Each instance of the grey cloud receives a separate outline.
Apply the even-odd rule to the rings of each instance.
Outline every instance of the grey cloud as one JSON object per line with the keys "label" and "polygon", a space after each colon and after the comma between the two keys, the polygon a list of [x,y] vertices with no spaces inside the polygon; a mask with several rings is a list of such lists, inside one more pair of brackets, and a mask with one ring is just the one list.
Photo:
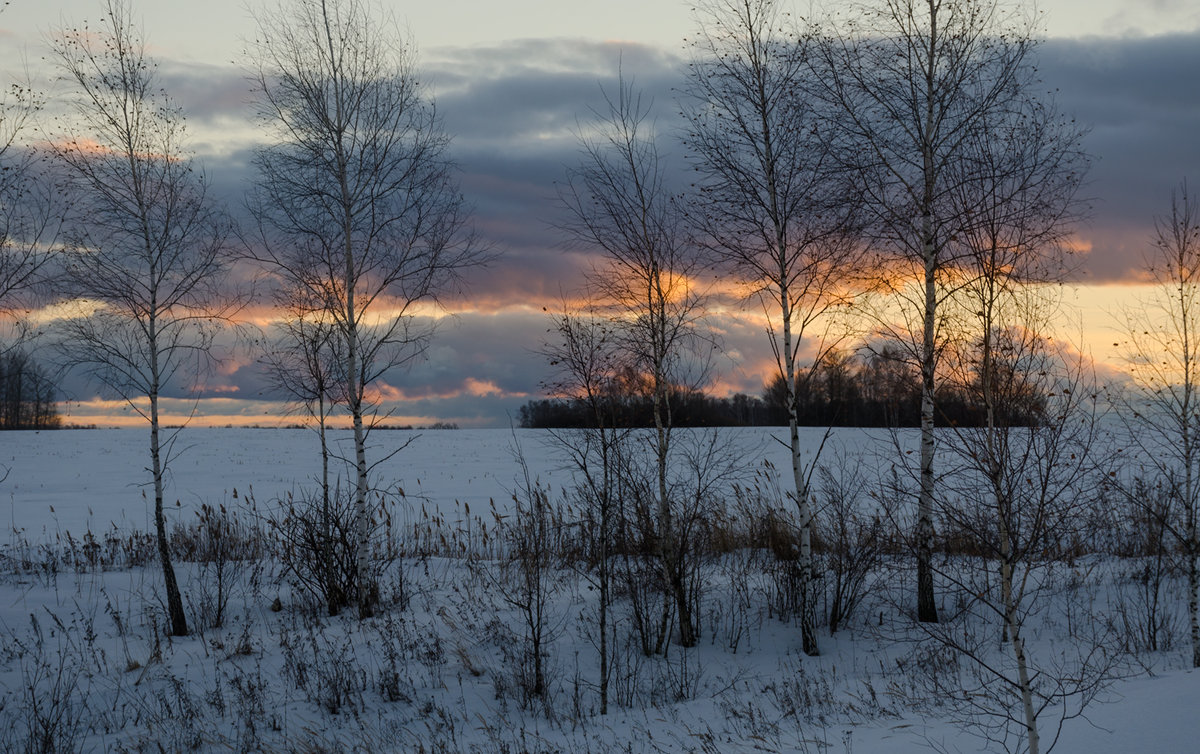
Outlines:
{"label": "grey cloud", "polygon": [[495,313],[466,313],[442,322],[426,359],[397,374],[386,376],[389,383],[406,391],[427,390],[438,395],[466,389],[468,379],[491,383],[506,393],[537,393],[539,382],[545,375],[545,359],[538,353],[549,325],[548,317],[540,311],[511,311]]}
{"label": "grey cloud", "polygon": [[605,91],[614,93],[620,71],[653,101],[656,117],[672,114],[671,88],[678,84],[681,60],[673,55],[647,46],[574,40],[521,40],[490,48],[459,48],[443,52],[456,56],[430,65],[430,77],[438,94],[438,106],[457,142],[468,151],[502,149],[511,154],[543,156],[547,153],[575,153],[574,134],[579,123],[590,120],[590,112],[603,106]]}
{"label": "grey cloud", "polygon": [[1042,70],[1046,85],[1057,90],[1061,107],[1092,129],[1084,144],[1096,158],[1085,192],[1094,198],[1093,218],[1081,228],[1082,233],[1095,247],[1086,263],[1087,280],[1120,280],[1130,278],[1141,263],[1140,251],[1148,244],[1154,216],[1165,213],[1172,188],[1189,173],[1200,176],[1200,85],[1194,72],[1200,69],[1200,32],[1153,37],[1114,39],[1049,40],[1042,49]]}
{"label": "grey cloud", "polygon": [[[252,93],[246,71],[233,65],[219,65],[165,61],[159,67],[160,84],[173,100],[181,104],[189,121],[207,128],[231,122],[244,122],[249,126],[249,120],[253,115]],[[227,139],[229,135],[226,130],[221,133]]]}
{"label": "grey cloud", "polygon": [[[683,173],[683,147],[669,140],[678,133],[674,88],[681,84],[684,67],[680,56],[649,47],[574,40],[521,40],[491,47],[437,48],[423,65],[454,143],[451,150],[462,169],[462,190],[475,209],[477,226],[504,251],[535,257],[525,271],[537,272],[563,241],[556,230],[555,184],[579,158],[574,132],[603,103],[600,84],[613,89],[619,67],[653,98],[664,143]],[[1165,211],[1171,188],[1200,165],[1200,86],[1194,72],[1200,69],[1200,32],[1151,37],[1051,39],[1040,50],[1040,69],[1047,90],[1056,90],[1061,108],[1092,129],[1085,146],[1096,158],[1085,192],[1094,199],[1092,219],[1079,229],[1095,248],[1085,263],[1087,279],[1118,280],[1130,275],[1156,215]],[[233,66],[185,66],[164,64],[164,83],[187,109],[203,160],[215,186],[237,208],[250,179],[246,146],[228,149],[229,121],[249,117],[247,85],[242,71]],[[571,266],[556,264],[557,272],[570,273]]]}
{"label": "grey cloud", "polygon": [[531,38],[513,40],[490,46],[436,48],[428,57],[424,66],[430,73],[431,81],[447,89],[484,78],[500,78],[531,73],[583,73],[598,77],[612,77],[620,66],[634,75],[645,76],[654,70],[671,66],[676,57],[672,52],[648,45],[628,42],[607,42],[578,38],[561,38],[545,39]]}
{"label": "grey cloud", "polygon": [[[603,102],[599,84],[614,88],[618,64],[654,99],[660,132],[682,175],[686,168],[682,146],[670,141],[678,135],[674,89],[682,83],[684,67],[678,56],[650,48],[568,40],[525,40],[487,48],[439,48],[423,62],[453,143],[452,152],[462,171],[462,192],[475,209],[474,222],[479,232],[501,255],[491,268],[469,272],[467,292],[456,305],[477,305],[482,312],[517,303],[533,306],[533,312],[466,313],[439,333],[426,360],[386,380],[416,398],[403,406],[403,414],[437,416],[462,423],[504,425],[528,395],[536,395],[548,369],[535,351],[549,323],[536,309],[580,288],[590,260],[585,250],[564,250],[554,186],[579,159],[573,132]],[[1056,90],[1061,108],[1092,128],[1085,147],[1097,157],[1085,192],[1094,199],[1094,215],[1079,231],[1095,247],[1084,263],[1085,280],[1125,280],[1139,264],[1155,215],[1165,212],[1171,188],[1189,172],[1200,182],[1200,83],[1200,33],[1148,38],[1049,40],[1041,47],[1040,67],[1046,89]],[[232,68],[170,70],[167,82],[190,112],[202,143],[218,144],[221,134],[210,132],[228,118],[245,117],[245,80]],[[718,367],[726,385],[756,393],[765,378],[754,371],[771,356],[763,332],[748,320],[720,320],[728,358]],[[246,144],[234,149],[203,149],[205,166],[215,188],[236,209],[252,177]],[[225,379],[245,398],[266,396],[265,384],[249,363]],[[499,395],[464,394],[468,378],[496,384]]]}
{"label": "grey cloud", "polygon": [[[1200,68],[1200,32],[1151,37],[1048,40],[1040,50],[1040,69],[1046,89],[1056,92],[1061,108],[1091,129],[1084,146],[1096,159],[1084,192],[1092,200],[1093,214],[1078,230],[1094,249],[1082,263],[1083,279],[1101,281],[1126,279],[1136,273],[1155,215],[1164,213],[1171,189],[1189,172],[1200,170],[1200,88],[1194,73]],[[554,184],[579,157],[572,131],[602,104],[599,81],[611,90],[616,79],[617,49],[611,45],[533,40],[464,53],[465,57],[446,69],[447,93],[441,100],[448,127],[456,136],[461,159],[483,219],[501,220],[514,247],[552,249],[561,242],[552,227]],[[654,100],[661,132],[673,157],[683,157],[683,147],[668,140],[678,134],[674,89],[682,83],[683,67],[680,57],[647,48],[635,48],[635,55],[626,50],[621,65]]]}

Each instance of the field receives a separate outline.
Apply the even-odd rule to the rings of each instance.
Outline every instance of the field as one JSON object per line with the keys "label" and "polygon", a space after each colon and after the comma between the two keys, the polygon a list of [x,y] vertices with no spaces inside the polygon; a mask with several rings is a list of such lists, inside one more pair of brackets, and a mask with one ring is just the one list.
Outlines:
{"label": "field", "polygon": [[[377,538],[382,602],[378,615],[360,622],[350,609],[331,617],[297,578],[296,556],[281,541],[288,509],[315,494],[320,463],[315,434],[304,430],[188,429],[175,441],[168,496],[175,558],[193,632],[183,639],[165,636],[161,573],[154,559],[144,432],[115,429],[0,435],[7,536],[0,539],[0,751],[398,751],[855,752],[1024,750],[1015,726],[1000,626],[975,606],[986,598],[963,587],[992,568],[946,535],[937,557],[943,630],[922,629],[910,619],[910,559],[887,526],[903,517],[903,507],[888,507],[882,479],[916,437],[860,430],[837,430],[821,455],[832,471],[857,470],[864,483],[850,502],[857,539],[846,552],[862,554],[862,521],[884,528],[856,587],[860,602],[834,633],[820,620],[820,657],[805,656],[786,602],[786,570],[763,536],[775,469],[787,468],[787,449],[765,430],[722,430],[716,445],[740,467],[709,513],[697,568],[700,645],[646,656],[633,639],[630,595],[618,590],[611,610],[609,713],[599,713],[595,578],[578,544],[581,515],[571,504],[568,456],[549,433],[529,430],[386,431],[372,435],[373,457],[399,451],[373,470],[381,514]],[[1057,737],[1056,752],[1185,752],[1200,739],[1200,673],[1191,670],[1184,581],[1177,571],[1126,544],[1137,537],[1135,517],[1104,509],[1095,496],[1081,543],[1029,570],[1039,585],[1026,608],[1025,637],[1049,701],[1042,713],[1042,751]],[[535,627],[529,623],[528,560],[517,557],[516,534],[530,491],[515,452],[518,447],[551,509],[534,595],[543,607]],[[846,567],[828,535],[821,550],[828,591]],[[809,430],[804,442],[815,453],[822,432]],[[817,601],[819,616],[828,615],[829,591]],[[536,656],[543,689],[530,682]]]}

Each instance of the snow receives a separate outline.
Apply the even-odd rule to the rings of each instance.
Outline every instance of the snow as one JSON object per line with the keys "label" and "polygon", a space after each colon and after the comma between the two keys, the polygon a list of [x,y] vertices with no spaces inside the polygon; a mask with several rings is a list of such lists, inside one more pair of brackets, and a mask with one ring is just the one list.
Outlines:
{"label": "snow", "polygon": [[1117,685],[1094,709],[1090,721],[1077,720],[1068,725],[1060,745],[1055,751],[1065,754],[1104,754],[1122,752],[1192,752],[1200,750],[1200,716],[1195,715],[1195,705],[1200,699],[1200,670],[1187,669],[1164,675],[1132,678]]}
{"label": "snow", "polygon": [[[34,538],[60,532],[99,531],[108,528],[152,530],[153,499],[150,486],[148,429],[92,429],[45,432],[24,431],[0,434],[0,468],[9,470],[0,492],[8,501],[9,527]],[[554,489],[570,483],[567,459],[548,432],[536,430],[467,429],[463,430],[377,430],[370,436],[371,458],[385,458],[373,472],[375,478],[400,487],[414,507],[454,517],[462,504],[483,512],[493,500],[505,508],[520,473],[514,450],[520,447],[535,479]],[[180,432],[171,452],[165,503],[179,515],[206,503],[223,503],[237,490],[242,497],[252,491],[260,504],[319,483],[320,459],[317,434],[305,429],[197,428]],[[781,469],[790,468],[784,430],[725,430],[733,444]],[[827,456],[852,450],[863,458],[890,450],[893,440],[885,431],[837,430],[824,452]],[[331,445],[345,458],[353,458],[353,443],[350,431],[333,431]],[[815,452],[823,437],[824,429],[804,428],[801,435],[809,453]],[[333,465],[334,481],[354,478],[345,462]]]}
{"label": "snow", "polygon": [[[820,658],[801,655],[797,626],[774,619],[763,607],[771,585],[754,558],[734,553],[707,564],[702,645],[649,660],[627,647],[617,653],[613,695],[634,701],[597,714],[595,642],[581,618],[594,609],[595,594],[572,568],[553,574],[550,699],[522,705],[512,653],[522,633],[518,616],[500,597],[495,563],[439,556],[399,561],[385,583],[405,592],[406,606],[390,601],[378,617],[359,622],[347,613],[330,619],[308,608],[272,562],[239,563],[225,626],[174,639],[164,637],[157,566],[77,567],[51,556],[86,533],[151,531],[152,505],[145,497],[147,433],[136,429],[0,433],[0,494],[8,499],[8,536],[0,539],[0,750],[16,750],[31,740],[34,700],[66,699],[57,742],[62,750],[109,751],[301,749],[491,751],[808,751],[813,752],[996,751],[999,744],[982,740],[935,698],[912,702],[919,684],[907,659],[913,646],[878,626],[897,624],[894,607],[881,595],[835,636],[822,633]],[[571,483],[564,455],[547,432],[528,430],[388,431],[372,435],[372,458],[399,450],[373,472],[380,486],[404,491],[400,508],[406,524],[439,516],[458,532],[469,518],[486,521],[492,505],[507,516],[520,471],[513,453],[518,444],[534,476],[554,491]],[[319,461],[316,436],[305,429],[185,429],[176,441],[168,498],[175,523],[191,523],[202,504],[224,505],[247,521],[316,483]],[[1176,647],[1123,660],[1115,679],[1080,719],[1066,720],[1056,753],[1200,751],[1200,674],[1186,668],[1187,642],[1180,625]],[[885,470],[896,448],[892,436],[879,431],[837,430],[823,458]],[[726,430],[727,445],[748,451],[747,469],[767,459],[778,469],[788,468],[780,431]],[[1086,570],[1097,580],[1073,593],[1098,625],[1113,605],[1119,562]],[[176,562],[194,626],[202,590],[213,583],[211,570],[199,563]],[[1071,633],[1049,619],[1031,629],[1030,653],[1059,651]],[[901,560],[885,567],[901,594],[908,576]],[[803,440],[811,456],[824,432],[807,429]],[[901,435],[900,444],[916,448],[915,436]],[[1182,592],[1169,592],[1183,616]]]}

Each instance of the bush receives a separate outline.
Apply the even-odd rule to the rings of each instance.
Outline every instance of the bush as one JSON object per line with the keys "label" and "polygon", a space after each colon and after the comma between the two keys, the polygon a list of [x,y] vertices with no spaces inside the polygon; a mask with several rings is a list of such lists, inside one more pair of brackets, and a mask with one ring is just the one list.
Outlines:
{"label": "bush", "polygon": [[[276,549],[275,556],[298,589],[323,603],[330,616],[336,615],[353,601],[358,590],[357,555],[359,546],[355,518],[353,490],[342,491],[340,485],[330,491],[328,499],[318,495],[288,496],[267,520]],[[374,549],[367,561],[374,572],[366,582],[378,585],[378,576],[398,555],[392,536],[391,518],[388,512],[388,497],[379,493],[370,524],[369,546]]]}
{"label": "bush", "polygon": [[827,467],[821,467],[818,515],[818,538],[826,585],[827,617],[830,633],[834,633],[851,617],[855,610],[871,592],[878,575],[885,540],[883,524],[879,513],[870,513],[862,508],[868,482],[859,467],[848,463],[840,463],[836,472]]}
{"label": "bush", "polygon": [[187,526],[175,526],[170,538],[170,545],[175,556],[181,560],[198,563],[198,569],[192,589],[191,608],[200,630],[224,626],[229,601],[234,587],[240,582],[247,565],[259,562],[266,549],[261,531],[255,523],[245,522],[224,505],[215,506],[204,503],[196,514],[197,520]]}

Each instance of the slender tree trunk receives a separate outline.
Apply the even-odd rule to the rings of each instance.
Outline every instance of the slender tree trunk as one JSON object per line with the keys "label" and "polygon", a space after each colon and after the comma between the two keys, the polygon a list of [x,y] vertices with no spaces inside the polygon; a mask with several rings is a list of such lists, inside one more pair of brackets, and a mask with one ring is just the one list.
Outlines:
{"label": "slender tree trunk", "polygon": [[328,525],[328,517],[330,510],[329,460],[329,451],[327,439],[327,423],[324,398],[320,396],[318,403],[319,438],[322,461],[322,496],[323,508],[326,519],[326,525]]}
{"label": "slender tree trunk", "polygon": [[996,254],[997,250],[993,244],[990,256],[984,261],[982,299],[981,303],[982,345],[980,382],[985,410],[985,442],[983,462],[995,508],[1000,566],[1001,599],[1003,610],[1002,642],[1009,642],[1016,664],[1029,754],[1039,754],[1039,735],[1027,659],[1023,642],[1014,583],[1015,564],[1013,530],[1015,515],[1014,500],[1005,486],[1003,460],[1005,444],[1001,436],[1009,428],[999,426],[996,418],[997,398],[996,391],[998,378],[994,364],[994,346],[993,329],[999,292],[997,288],[1000,271]]}
{"label": "slender tree trunk", "polygon": [[[792,328],[791,271],[789,267],[789,238],[778,194],[774,140],[769,118],[770,107],[763,78],[765,67],[756,64],[757,84],[755,91],[763,145],[763,162],[774,233],[778,266],[777,272],[783,334],[783,368],[787,389],[791,465],[799,519],[800,550],[799,554],[802,651],[811,657],[820,654],[816,639],[813,589],[815,574],[811,540],[813,519],[810,496],[802,462],[798,433],[795,357]],[[747,27],[753,35],[757,27],[748,21]],[[758,44],[756,40],[751,47],[757,51]]]}
{"label": "slender tree trunk", "polygon": [[937,248],[934,236],[934,196],[936,173],[934,154],[930,141],[934,128],[934,112],[936,73],[934,62],[937,58],[937,5],[931,1],[929,5],[929,45],[925,76],[925,119],[922,130],[922,167],[924,175],[924,188],[920,226],[922,237],[922,254],[925,264],[925,307],[920,355],[920,490],[917,502],[917,620],[924,623],[937,623],[937,605],[934,599],[934,569],[932,563],[934,543],[934,400],[936,351],[934,337],[937,320]]}
{"label": "slender tree trunk", "polygon": [[[1194,368],[1190,343],[1190,328],[1191,320],[1187,297],[1181,293],[1181,321],[1184,374],[1182,403],[1180,412],[1185,482],[1184,486],[1185,540],[1184,547],[1187,557],[1189,627],[1191,640],[1193,668],[1200,668],[1200,606],[1197,593],[1200,588],[1200,572],[1197,561],[1200,550],[1197,527],[1197,494],[1195,488],[1194,470],[1196,450],[1192,443]],[[1182,273],[1180,279],[1186,279]]]}
{"label": "slender tree trunk", "polygon": [[934,595],[932,565],[934,470],[935,439],[934,434],[935,368],[936,361],[935,338],[937,295],[936,287],[937,249],[933,223],[933,210],[937,170],[931,141],[936,128],[934,110],[937,83],[935,62],[938,58],[938,3],[929,0],[930,25],[924,82],[925,110],[921,133],[923,184],[921,230],[924,267],[924,308],[921,362],[922,385],[921,404],[920,475],[916,538],[917,558],[917,603],[918,621],[936,623],[938,618]]}
{"label": "slender tree trunk", "polygon": [[610,596],[609,548],[611,536],[611,507],[613,499],[611,472],[610,441],[598,412],[596,413],[601,446],[602,474],[602,481],[599,516],[600,535],[598,556],[599,604],[598,628],[599,632],[600,690],[600,715],[608,715],[609,676],[608,635],[608,611]]}
{"label": "slender tree trunk", "polygon": [[931,257],[926,260],[924,332],[921,371],[922,379],[920,449],[920,481],[918,502],[916,536],[917,566],[917,605],[918,621],[933,623],[939,622],[934,595],[932,566],[933,512],[933,500],[935,485],[933,465],[935,448],[934,423],[934,364],[935,360],[934,339],[936,295],[933,271],[933,261]]}
{"label": "slender tree trunk", "polygon": [[1180,262],[1178,266],[1180,282],[1179,301],[1182,360],[1184,369],[1181,403],[1179,412],[1184,471],[1184,492],[1185,538],[1184,549],[1187,554],[1189,627],[1192,647],[1193,668],[1200,668],[1200,605],[1198,594],[1200,587],[1200,573],[1197,560],[1200,549],[1197,527],[1197,497],[1194,468],[1196,461],[1196,447],[1192,444],[1193,403],[1195,383],[1195,367],[1191,346],[1191,317],[1190,276],[1187,268],[1186,257],[1181,251]]}
{"label": "slender tree trunk", "polygon": [[1025,650],[1015,613],[1016,608],[1012,600],[1012,587],[1013,575],[1011,563],[1005,562],[1002,566],[1002,581],[1005,593],[1005,626],[1017,665],[1019,686],[1021,695],[1029,754],[1040,754],[1040,741],[1032,689]]}
{"label": "slender tree trunk", "polygon": [[520,536],[529,538],[520,545],[522,552],[518,555],[524,583],[524,609],[529,639],[528,653],[533,662],[533,680],[530,695],[541,698],[545,692],[544,668],[543,664],[545,624],[545,605],[547,598],[545,587],[545,552],[548,545],[548,535],[547,528],[550,524],[545,506],[546,498],[539,489],[531,488],[529,492],[529,510],[530,520],[523,525],[530,531]]}
{"label": "slender tree trunk", "polygon": [[156,538],[164,578],[170,633],[174,636],[186,636],[188,632],[182,598],[171,560],[165,521],[164,506],[163,466],[161,457],[159,411],[158,401],[159,381],[158,350],[156,346],[157,334],[154,322],[151,318],[150,327],[150,338],[151,372],[152,382],[149,396],[151,419],[150,445],[154,491]]}
{"label": "slender tree trunk", "polygon": [[[798,428],[796,376],[791,320],[792,316],[789,293],[787,287],[786,248],[781,245],[779,250],[781,266],[780,273],[780,296],[783,332],[782,341],[784,371],[788,408],[791,467],[799,519],[799,542],[800,610],[802,649],[808,656],[817,656],[819,652],[815,628],[815,596],[813,592],[815,580],[815,571],[812,547],[812,527],[813,519],[811,497],[802,461]],[[779,244],[786,242],[779,233]]]}
{"label": "slender tree trunk", "polygon": [[1196,599],[1196,590],[1200,590],[1200,564],[1196,558],[1195,527],[1193,524],[1192,531],[1192,543],[1188,548],[1188,626],[1192,632],[1192,668],[1200,668],[1200,621],[1196,620],[1196,612],[1198,612],[1198,599]]}
{"label": "slender tree trunk", "polygon": [[[1024,644],[1021,635],[1013,589],[1014,573],[1010,535],[1006,514],[1001,510],[999,531],[1001,551],[1001,576],[1002,598],[1004,609],[1004,634],[1010,644],[1017,666],[1019,690],[1020,690],[1029,754],[1039,754],[1039,737],[1036,712],[1033,701],[1033,694]],[[1001,508],[1006,507],[1006,502],[998,499]]]}
{"label": "slender tree trunk", "polygon": [[355,491],[356,549],[356,599],[360,618],[370,618],[374,612],[375,585],[370,575],[370,513],[368,505],[368,494],[363,413],[363,387],[360,377],[359,365],[357,316],[354,308],[353,273],[353,255],[350,237],[348,233],[346,238],[347,324],[347,360],[350,384],[349,404],[351,408],[355,449],[356,485]]}
{"label": "slender tree trunk", "polygon": [[324,27],[322,31],[328,61],[337,69],[329,78],[332,89],[330,103],[334,109],[330,130],[341,212],[340,227],[343,245],[344,265],[343,295],[344,317],[343,327],[346,338],[347,356],[347,400],[351,412],[355,447],[356,482],[354,502],[356,538],[355,564],[356,600],[360,619],[373,616],[377,591],[370,574],[370,545],[371,516],[369,510],[363,410],[364,391],[359,336],[359,318],[355,302],[356,260],[354,241],[355,226],[353,213],[356,202],[350,187],[348,150],[346,145],[347,115],[358,112],[353,102],[347,102],[343,88],[346,78],[340,67],[342,60],[326,3],[322,0],[321,10]]}
{"label": "slender tree trunk", "polygon": [[[1185,481],[1184,492],[1185,519],[1184,548],[1187,555],[1188,599],[1189,626],[1191,639],[1193,668],[1200,668],[1200,599],[1197,594],[1200,587],[1200,565],[1197,558],[1200,553],[1200,541],[1198,541],[1196,492],[1193,468],[1195,461],[1192,444],[1190,396],[1191,375],[1189,358],[1185,367],[1185,395],[1182,414],[1184,422],[1182,437],[1184,448]],[[1186,349],[1188,330],[1185,324],[1184,331],[1184,341]]]}
{"label": "slender tree trunk", "polygon": [[653,403],[656,432],[656,458],[659,543],[660,557],[665,582],[669,595],[664,602],[659,641],[655,652],[662,652],[662,643],[670,623],[671,602],[674,602],[682,647],[692,647],[696,643],[687,596],[678,538],[673,515],[667,478],[670,429],[664,419],[664,414],[668,409],[664,405],[665,380],[657,363],[654,376],[655,388]]}
{"label": "slender tree trunk", "polygon": [[[608,546],[602,539],[599,556],[601,560],[598,571],[599,589],[599,604],[598,627],[599,633],[600,715],[608,715],[609,678],[608,629],[609,579],[607,559],[608,555]],[[607,517],[607,512],[601,512],[601,521],[602,537],[607,538],[607,528],[605,524]]]}
{"label": "slender tree trunk", "polygon": [[[666,360],[666,309],[667,293],[663,290],[660,271],[656,268],[651,273],[651,307],[654,314],[654,388],[653,411],[655,420],[657,449],[656,457],[660,532],[660,550],[668,588],[674,601],[680,636],[680,645],[687,648],[695,646],[698,640],[687,592],[685,543],[681,540],[675,526],[668,480],[669,448],[672,425],[667,380],[664,368]],[[664,604],[664,625],[668,624],[669,604]]]}
{"label": "slender tree trunk", "polygon": [[[355,299],[355,260],[350,192],[345,161],[342,157],[339,132],[338,152],[339,182],[343,199],[344,213],[342,228],[343,235],[345,272],[344,285],[349,406],[351,410],[355,451],[356,482],[355,486],[356,560],[356,599],[360,620],[374,615],[375,585],[370,575],[370,544],[371,516],[369,508],[363,412],[364,388],[362,377],[358,316]],[[339,120],[341,102],[339,94],[337,98]],[[331,49],[331,59],[338,59]]]}
{"label": "slender tree trunk", "polygon": [[318,426],[322,461],[322,508],[321,515],[322,533],[321,555],[323,562],[323,572],[326,585],[327,611],[330,616],[336,615],[346,603],[346,596],[341,593],[335,573],[334,552],[333,514],[329,478],[329,452],[327,436],[327,417],[324,396],[324,386],[321,386],[318,401]]}
{"label": "slender tree trunk", "polygon": [[993,443],[995,429],[994,420],[994,402],[990,388],[992,377],[990,366],[990,339],[985,335],[985,365],[984,380],[988,417],[988,433],[989,473],[996,505],[999,543],[1001,595],[1004,612],[1003,639],[1009,642],[1016,662],[1029,754],[1039,754],[1039,734],[1026,653],[1021,633],[1021,625],[1017,615],[1018,606],[1014,592],[1014,566],[1012,533],[1009,523],[1014,512],[1012,501],[1004,490],[1002,476],[996,449]]}
{"label": "slender tree trunk", "polygon": [[983,313],[982,365],[981,385],[985,409],[985,448],[986,456],[983,460],[995,505],[1001,572],[1002,603],[1005,607],[1005,619],[1002,631],[1001,642],[1008,642],[1011,636],[1009,606],[1013,604],[1012,589],[1012,544],[1010,522],[1013,511],[1010,496],[1005,488],[997,443],[996,402],[993,361],[993,343],[992,330],[995,296],[994,283],[996,272],[994,263],[985,271]]}

